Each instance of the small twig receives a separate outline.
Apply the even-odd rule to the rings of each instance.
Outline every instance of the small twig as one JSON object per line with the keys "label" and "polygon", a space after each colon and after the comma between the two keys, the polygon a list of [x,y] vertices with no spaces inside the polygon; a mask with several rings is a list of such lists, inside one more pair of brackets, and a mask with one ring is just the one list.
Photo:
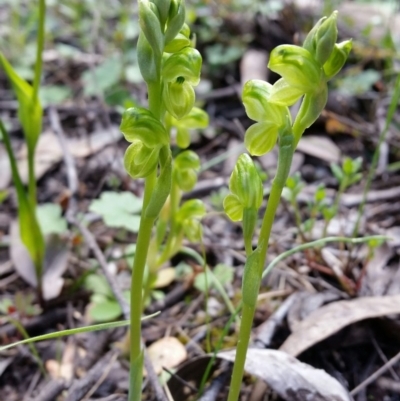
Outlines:
{"label": "small twig", "polygon": [[255,340],[254,338],[253,346],[259,348],[266,348],[270,346],[273,336],[276,331],[277,327],[281,324],[283,320],[292,306],[298,299],[298,293],[294,293],[288,297],[280,306],[269,318],[266,322],[260,325],[257,329],[257,334]]}
{"label": "small twig", "polygon": [[88,400],[95,392],[104,381],[107,377],[111,370],[112,366],[115,362],[117,360],[118,354],[119,353],[114,353],[114,355],[112,355],[111,359],[105,368],[102,374],[96,382],[88,392],[82,399],[82,401],[88,401]]}
{"label": "small twig", "polygon": [[66,381],[63,379],[55,379],[57,380],[52,380],[45,385],[40,392],[35,398],[31,399],[31,401],[52,401],[56,399],[67,387]]}
{"label": "small twig", "polygon": [[51,127],[57,136],[61,147],[63,152],[63,156],[67,172],[67,180],[70,193],[70,198],[66,214],[67,218],[75,212],[76,208],[76,195],[78,191],[78,178],[76,169],[73,157],[69,150],[65,136],[63,130],[61,126],[60,120],[58,112],[56,108],[51,105],[48,110],[49,118]]}
{"label": "small twig", "polygon": [[92,250],[98,262],[117,301],[121,307],[123,315],[125,319],[129,319],[130,316],[129,313],[130,308],[127,302],[123,296],[121,290],[118,285],[114,278],[110,272],[107,266],[107,261],[96,240],[93,235],[84,224],[77,220],[74,216],[70,216],[68,219],[70,223],[75,225],[79,230],[82,234],[85,240],[88,245]]}
{"label": "small twig", "polygon": [[194,386],[188,382],[183,379],[178,375],[167,368],[166,367],[162,367],[162,369],[173,377],[180,383],[189,388],[194,394],[198,393],[199,390]]}
{"label": "small twig", "polygon": [[350,395],[354,396],[378,378],[385,372],[400,360],[400,352],[393,357],[384,365],[369,377],[353,389],[350,393]]}

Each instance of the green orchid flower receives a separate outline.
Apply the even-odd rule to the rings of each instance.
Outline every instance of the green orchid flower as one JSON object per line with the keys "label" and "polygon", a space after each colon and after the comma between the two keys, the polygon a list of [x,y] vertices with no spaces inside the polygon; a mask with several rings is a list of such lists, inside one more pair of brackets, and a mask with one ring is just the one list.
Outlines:
{"label": "green orchid flower", "polygon": [[197,172],[200,168],[200,160],[197,154],[192,151],[184,151],[177,156],[174,161],[174,167],[173,172],[175,181],[181,190],[187,192],[192,190],[195,185],[197,181]]}
{"label": "green orchid flower", "polygon": [[172,116],[179,120],[189,114],[194,105],[195,97],[195,93],[193,87],[198,85],[200,81],[200,76],[202,61],[200,53],[195,48],[187,47],[173,54],[164,61],[162,72],[163,82],[164,80],[163,97],[164,103],[167,110]]}
{"label": "green orchid flower", "polygon": [[245,135],[245,145],[250,154],[254,156],[260,156],[272,150],[277,140],[279,131],[290,119],[290,114],[287,106],[283,106],[270,101],[273,86],[266,82],[259,80],[250,80],[244,86],[242,96],[244,106],[247,114],[251,119],[257,122],[248,128]]}
{"label": "green orchid flower", "polygon": [[140,178],[147,177],[157,167],[160,157],[160,152],[163,146],[169,146],[169,135],[160,121],[156,119],[150,111],[142,108],[129,108],[123,114],[120,129],[127,141],[132,143],[125,152],[124,161],[124,165],[128,173],[134,178]]}
{"label": "green orchid flower", "polygon": [[206,128],[209,124],[209,117],[207,113],[203,110],[194,106],[191,111],[184,117],[182,119],[178,120],[168,113],[167,112],[166,118],[166,122],[168,126],[176,128],[176,143],[179,147],[183,149],[187,148],[190,144],[190,130],[195,129],[202,129]]}

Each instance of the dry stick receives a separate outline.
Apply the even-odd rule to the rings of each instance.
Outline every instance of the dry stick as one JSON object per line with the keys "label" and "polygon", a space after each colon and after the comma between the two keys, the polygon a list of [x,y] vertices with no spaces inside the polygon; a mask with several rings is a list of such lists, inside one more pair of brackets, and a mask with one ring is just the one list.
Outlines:
{"label": "dry stick", "polygon": [[90,397],[91,397],[104,381],[107,377],[111,370],[112,366],[116,361],[119,353],[117,352],[112,355],[111,359],[105,368],[101,376],[100,377],[88,392],[82,400],[83,401],[88,401]]}
{"label": "dry stick", "polygon": [[[85,239],[86,242],[92,250],[109,284],[114,295],[122,310],[123,315],[125,319],[130,319],[130,307],[124,298],[118,285],[114,278],[110,273],[107,267],[107,261],[96,240],[89,230],[79,221],[75,218],[76,202],[74,201],[69,209],[68,221],[79,229]],[[71,197],[75,196],[78,186],[78,180],[74,160],[66,144],[65,136],[61,126],[57,110],[53,108],[51,122],[52,128],[57,134],[58,138],[63,138],[59,140],[63,151],[64,162],[68,172],[72,172],[67,175],[68,186],[71,193]],[[168,401],[155,372],[152,364],[148,357],[146,351],[144,354],[144,362],[149,380],[155,392],[158,401]]]}
{"label": "dry stick", "polygon": [[350,395],[354,396],[378,378],[385,372],[400,360],[400,352],[393,357],[384,365],[369,377],[353,389],[350,393]]}

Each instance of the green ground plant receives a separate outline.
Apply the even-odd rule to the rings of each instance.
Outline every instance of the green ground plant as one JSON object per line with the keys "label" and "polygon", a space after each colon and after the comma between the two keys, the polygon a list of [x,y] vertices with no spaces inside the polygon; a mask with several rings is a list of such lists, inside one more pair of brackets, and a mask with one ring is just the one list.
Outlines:
{"label": "green ground plant", "polygon": [[[255,309],[264,266],[267,254],[269,239],[276,211],[290,170],[293,154],[304,131],[313,124],[325,107],[328,93],[327,82],[341,70],[352,47],[351,40],[337,44],[337,29],[336,24],[337,12],[333,12],[329,18],[323,17],[313,28],[305,39],[303,46],[281,45],[274,49],[270,55],[269,68],[282,76],[273,86],[266,82],[258,80],[253,80],[246,83],[243,89],[243,101],[248,116],[256,122],[245,133],[245,145],[251,155],[260,156],[270,151],[278,141],[278,163],[276,175],[273,180],[256,247],[253,251],[252,243],[259,209],[263,201],[262,184],[251,158],[246,154],[240,156],[231,177],[229,185],[231,193],[225,198],[224,205],[227,214],[234,221],[242,220],[245,246],[247,258],[242,283],[242,292],[243,306],[239,337],[228,399],[230,401],[238,400]],[[296,102],[302,97],[300,108],[293,123],[288,108]]]}
{"label": "green ground plant", "polygon": [[[130,320],[63,331],[25,340],[0,348],[4,350],[13,346],[94,330],[130,325],[130,370],[129,401],[139,401],[142,397],[143,347],[141,339],[141,326],[143,306],[158,269],[182,248],[184,238],[198,243],[202,237],[201,219],[206,213],[203,203],[196,199],[182,202],[183,193],[191,190],[196,183],[200,160],[194,152],[185,149],[190,145],[190,129],[205,128],[209,121],[205,112],[195,106],[194,86],[199,83],[202,60],[185,22],[185,6],[183,0],[140,0],[139,5],[140,32],[137,51],[139,68],[148,88],[148,108],[134,107],[124,111],[120,128],[129,144],[124,160],[126,170],[133,179],[144,179],[144,195],[133,264],[130,296],[131,310]],[[295,252],[334,241],[359,242],[348,238],[329,238],[305,244],[287,252],[264,269],[272,225],[289,172],[294,151],[304,131],[318,118],[327,101],[327,82],[341,70],[351,49],[351,40],[337,44],[336,11],[328,18],[322,18],[306,37],[302,46],[281,45],[272,52],[269,65],[270,69],[283,77],[273,85],[259,80],[248,81],[243,90],[243,100],[248,116],[257,122],[246,131],[245,145],[251,156],[260,156],[272,150],[277,142],[279,156],[276,176],[273,180],[257,243],[257,247],[253,250],[253,239],[258,226],[258,214],[263,202],[263,183],[258,169],[247,152],[241,155],[230,178],[229,192],[224,201],[225,212],[234,221],[242,221],[245,249],[247,257],[242,284],[242,313],[237,351],[228,401],[236,401],[239,396],[247,350],[261,280],[279,261]],[[7,132],[0,124],[9,154],[18,193],[20,221],[29,216],[31,223],[36,221],[34,210],[36,203],[35,187],[31,182],[26,193],[19,177]],[[37,94],[41,68],[40,62],[32,90],[25,81],[15,79],[16,90],[21,109],[21,122],[25,131],[24,118],[42,120],[36,109],[39,103]],[[342,166],[342,181],[346,175],[354,178],[359,172],[352,160],[349,168]],[[293,123],[288,107],[301,99],[301,106]],[[38,266],[41,260],[36,248],[23,238],[33,258],[37,256]],[[216,287],[219,281],[206,269],[203,280],[209,277]],[[322,188],[317,202],[324,197]],[[232,310],[232,322],[238,312]],[[33,155],[36,142],[31,145]],[[107,289],[103,295],[110,297]]]}
{"label": "green ground plant", "polygon": [[21,124],[28,151],[28,188],[25,190],[17,164],[15,155],[11,145],[10,137],[2,121],[0,119],[0,128],[7,153],[10,161],[13,181],[17,192],[19,232],[22,241],[29,253],[34,265],[36,274],[38,294],[41,300],[42,296],[41,281],[42,277],[45,252],[45,244],[44,237],[37,218],[37,186],[35,174],[34,156],[37,143],[41,132],[43,111],[39,99],[39,90],[42,72],[42,54],[44,46],[45,30],[45,17],[46,7],[45,0],[40,0],[36,56],[33,85],[22,79],[0,51],[0,64],[9,79],[18,102],[18,117]]}

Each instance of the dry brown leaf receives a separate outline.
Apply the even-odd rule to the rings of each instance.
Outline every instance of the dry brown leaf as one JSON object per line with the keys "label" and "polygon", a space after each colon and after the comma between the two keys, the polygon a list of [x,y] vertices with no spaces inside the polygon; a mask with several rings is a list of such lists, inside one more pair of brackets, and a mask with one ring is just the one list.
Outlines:
{"label": "dry brown leaf", "polygon": [[337,332],[341,329],[351,324],[362,320],[400,313],[400,294],[393,296],[371,297],[365,297],[351,300],[339,301],[324,306],[314,312],[296,326],[295,330],[288,338],[281,347],[280,350],[284,351],[291,355],[296,356],[300,354],[312,346]]}
{"label": "dry brown leaf", "polygon": [[[122,135],[117,128],[113,127],[113,129],[109,130],[98,131],[91,134],[86,138],[67,138],[67,146],[73,157],[81,158],[86,157],[99,151],[105,147],[119,140]],[[46,131],[40,135],[35,154],[35,174],[37,179],[41,178],[46,172],[63,159],[63,150],[57,137],[52,131]],[[18,154],[18,166],[23,182],[27,183],[28,175],[27,148],[25,144]]]}
{"label": "dry brown leaf", "polygon": [[6,153],[4,145],[0,144],[0,172],[1,170],[0,179],[0,190],[3,190],[7,188],[11,180],[12,174],[11,176],[11,171],[10,164],[8,158],[7,151]]}
{"label": "dry brown leaf", "polygon": [[[57,297],[61,292],[64,282],[62,276],[66,269],[69,256],[69,252],[64,242],[56,235],[51,235],[46,238],[46,247],[42,280],[43,299],[49,300]],[[11,259],[17,272],[27,283],[36,288],[37,284],[36,270],[28,251],[21,240],[19,232],[19,223],[15,221],[11,224],[10,233],[10,253]]]}
{"label": "dry brown leaf", "polygon": [[[245,367],[245,371],[262,379],[282,398],[289,401],[350,401],[351,397],[346,389],[335,379],[324,371],[313,367],[299,361],[295,358],[281,351],[265,349],[249,349],[247,353]],[[233,362],[235,357],[235,350],[218,353],[218,357]]]}
{"label": "dry brown leaf", "polygon": [[311,136],[302,137],[297,147],[297,150],[308,155],[312,156],[330,163],[332,162],[339,163],[341,154],[340,150],[337,146],[331,139],[324,137],[313,135],[309,135]]}
{"label": "dry brown leaf", "polygon": [[148,355],[153,365],[154,369],[157,374],[161,373],[163,367],[168,368],[173,368],[177,366],[184,361],[187,357],[187,353],[186,349],[182,343],[178,339],[174,337],[164,337],[150,345],[147,349]]}
{"label": "dry brown leaf", "polygon": [[176,275],[176,269],[172,267],[168,267],[158,271],[156,282],[154,283],[153,288],[162,288],[166,287],[172,283],[175,279]]}

